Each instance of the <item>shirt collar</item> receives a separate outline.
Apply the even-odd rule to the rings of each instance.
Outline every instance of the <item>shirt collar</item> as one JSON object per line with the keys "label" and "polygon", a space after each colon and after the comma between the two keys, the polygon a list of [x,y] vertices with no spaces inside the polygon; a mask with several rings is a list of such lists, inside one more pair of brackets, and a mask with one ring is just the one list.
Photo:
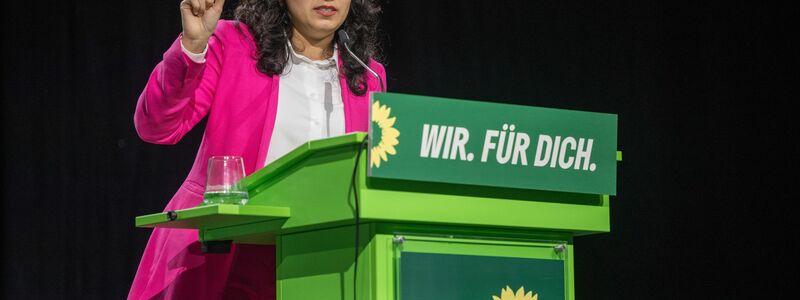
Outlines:
{"label": "shirt collar", "polygon": [[325,68],[336,67],[338,64],[338,46],[334,43],[333,55],[329,58],[324,59],[320,60],[313,60],[303,55],[296,52],[293,47],[290,41],[287,41],[288,48],[290,53],[290,57],[293,64],[309,64],[315,66],[319,68]]}

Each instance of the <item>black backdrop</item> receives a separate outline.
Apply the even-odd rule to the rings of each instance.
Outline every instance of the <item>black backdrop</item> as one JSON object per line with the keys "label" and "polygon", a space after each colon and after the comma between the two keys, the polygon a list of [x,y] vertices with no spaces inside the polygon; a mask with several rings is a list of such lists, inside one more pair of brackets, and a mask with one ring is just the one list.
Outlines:
{"label": "black backdrop", "polygon": [[[784,71],[795,75],[796,57],[782,58],[777,54],[796,40],[784,26],[798,14],[789,8],[763,4],[745,7],[701,1],[689,4],[661,1],[455,1],[385,0],[382,26],[389,90],[399,92],[614,113],[620,114],[620,149],[626,152],[619,171],[619,196],[612,201],[612,233],[576,239],[576,282],[578,299],[742,299],[754,295],[780,295],[797,276],[791,267],[793,228],[785,224],[788,196],[778,190],[797,181],[782,172],[793,170],[797,146],[789,142],[797,135],[788,129],[790,111],[781,101],[784,91],[794,89]],[[178,1],[20,1],[3,5],[3,209],[3,279],[5,299],[116,299],[125,297],[150,231],[133,227],[134,216],[161,210],[188,172],[201,138],[203,122],[175,146],[150,145],[139,140],[131,122],[136,99],[153,67],[180,30]],[[767,272],[769,266],[779,266],[784,272]]]}

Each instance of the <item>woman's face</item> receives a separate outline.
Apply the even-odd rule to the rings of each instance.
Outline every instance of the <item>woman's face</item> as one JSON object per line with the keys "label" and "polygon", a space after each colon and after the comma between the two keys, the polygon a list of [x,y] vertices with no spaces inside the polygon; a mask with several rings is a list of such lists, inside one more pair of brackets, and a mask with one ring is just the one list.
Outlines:
{"label": "woman's face", "polygon": [[290,14],[293,26],[302,34],[307,38],[314,39],[323,39],[333,34],[344,22],[348,14],[351,0],[285,0]]}

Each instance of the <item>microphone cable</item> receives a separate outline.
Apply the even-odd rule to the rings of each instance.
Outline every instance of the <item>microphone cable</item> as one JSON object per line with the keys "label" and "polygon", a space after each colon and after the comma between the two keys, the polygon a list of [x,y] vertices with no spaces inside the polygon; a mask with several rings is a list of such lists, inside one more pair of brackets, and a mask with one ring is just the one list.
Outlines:
{"label": "microphone cable", "polygon": [[353,279],[353,299],[357,300],[357,290],[358,262],[360,243],[360,211],[358,193],[358,189],[356,183],[356,176],[361,155],[364,150],[366,144],[368,143],[369,135],[367,134],[359,144],[358,150],[355,161],[351,180],[351,184],[354,197],[354,217],[355,231],[354,256]]}
{"label": "microphone cable", "polygon": [[[364,145],[368,143],[369,135],[367,134],[359,145],[359,148],[354,166],[351,182],[353,188],[354,202],[355,245],[354,250],[353,291],[353,299],[357,300],[357,285],[358,261],[360,242],[360,210],[357,189],[355,179],[361,154],[363,151]],[[337,33],[340,42],[344,47],[347,53],[360,65],[369,73],[377,79],[379,83],[379,89],[381,92],[385,92],[385,86],[382,78],[356,55],[349,47],[350,41],[350,37],[344,29],[340,29]]]}

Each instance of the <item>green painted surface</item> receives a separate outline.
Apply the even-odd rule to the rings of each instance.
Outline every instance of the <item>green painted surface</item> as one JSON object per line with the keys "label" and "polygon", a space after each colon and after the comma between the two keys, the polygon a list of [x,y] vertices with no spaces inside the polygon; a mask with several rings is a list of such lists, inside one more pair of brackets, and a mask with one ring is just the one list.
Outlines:
{"label": "green painted surface", "polygon": [[[572,268],[572,256],[568,254],[572,246],[565,240],[527,240],[523,239],[503,240],[472,238],[462,238],[411,236],[405,235],[403,243],[392,243],[390,247],[394,248],[394,270],[389,272],[400,278],[394,278],[395,287],[394,291],[400,295],[396,299],[490,299],[493,291],[495,296],[507,285],[513,287],[515,292],[520,286],[526,286],[526,290],[540,293],[540,299],[574,299],[574,292]],[[409,264],[405,260],[410,253],[417,253],[437,255],[435,260],[427,261],[426,265],[436,267],[436,261],[445,264],[428,270],[425,266],[416,265],[409,269]],[[561,243],[567,247],[565,252],[556,252],[553,248]],[[437,292],[430,289],[435,286],[441,287]],[[521,267],[541,269],[525,270]],[[392,239],[391,235],[383,239]]]}
{"label": "green painted surface", "polygon": [[[401,223],[405,222],[469,226],[567,231],[577,235],[609,231],[608,196],[516,189],[367,178],[365,168],[359,168],[356,180],[360,196],[361,216],[365,221]],[[243,207],[257,207],[262,206],[291,208],[291,217],[279,220],[250,218],[206,226],[203,238],[216,239],[246,240],[251,243],[274,243],[274,235],[351,224],[353,217],[354,198],[350,186],[352,170],[358,143],[364,136],[363,132],[326,140],[314,141],[299,148],[270,166],[246,178],[251,200]],[[273,232],[266,236],[269,241],[258,242],[256,232]],[[167,224],[165,217],[156,214],[148,219],[154,222],[160,220]],[[190,226],[203,227],[202,220],[192,223],[184,223],[183,227]],[[366,164],[366,157],[362,154],[360,165]]]}
{"label": "green painted surface", "polygon": [[341,222],[353,219],[353,213],[350,184],[354,161],[356,144],[352,143],[322,151],[316,155],[303,157],[301,161],[286,167],[283,171],[263,181],[263,184],[251,190],[250,200],[253,205],[287,206],[292,208],[292,217],[283,225],[283,229],[292,229],[321,224]]}
{"label": "green painted surface", "polygon": [[[277,299],[286,300],[317,299],[353,299],[353,287],[355,250],[354,227],[350,226],[339,227],[292,234],[281,235],[277,246],[279,250],[277,260]],[[369,246],[371,234],[369,225],[362,225],[359,251],[358,280],[358,299],[370,299],[374,289],[372,277],[373,276],[374,248]]]}
{"label": "green painted surface", "polygon": [[[566,299],[574,299],[573,258],[571,254],[572,242],[568,235],[560,235],[547,232],[515,231],[503,232],[499,237],[492,234],[492,230],[461,228],[438,229],[434,228],[426,233],[426,227],[421,226],[393,225],[384,226],[378,225],[372,244],[375,250],[375,267],[374,282],[376,290],[373,299],[400,299],[398,295],[400,291],[400,264],[404,252],[417,252],[462,255],[476,255],[506,257],[559,260],[564,262],[565,290]],[[554,252],[553,247],[559,244],[565,244],[567,250],[559,254]],[[448,237],[441,232],[458,233],[461,237]],[[404,237],[404,243],[396,243],[393,239],[397,236]],[[473,299],[492,299],[479,297]],[[428,299],[438,299],[433,296]]]}
{"label": "green painted surface", "polygon": [[140,216],[136,218],[136,226],[141,227],[188,228],[199,228],[203,226],[226,226],[278,219],[290,218],[290,209],[286,207],[260,206],[255,206],[224,204],[215,204],[217,205],[198,206],[198,207],[176,211],[177,219],[170,221],[166,212]]}
{"label": "green painted surface", "polygon": [[616,194],[617,115],[611,114],[452,99],[391,93],[373,93],[372,98],[371,155],[370,176],[385,178],[480,185],[595,194]]}
{"label": "green painted surface", "polygon": [[481,197],[455,196],[443,194],[436,195],[415,192],[367,190],[362,193],[365,200],[362,204],[362,217],[366,219],[399,222],[418,222],[469,225],[478,226],[495,226],[540,229],[563,230],[579,234],[591,232],[609,232],[609,222],[608,209],[604,207],[583,205],[539,202],[522,200],[501,200]]}
{"label": "green painted surface", "polygon": [[275,244],[276,236],[281,232],[281,228],[287,219],[275,219],[275,220],[246,223],[241,223],[229,226],[210,226],[200,227],[200,240],[231,240],[237,243],[258,244]]}
{"label": "green painted surface", "polygon": [[559,260],[500,256],[483,253],[476,255],[463,255],[419,252],[404,252],[401,261],[400,273],[401,289],[398,299],[407,300],[439,299],[444,300],[479,299],[487,299],[491,296],[501,296],[503,288],[514,292],[521,288],[524,294],[530,293],[542,299],[564,300],[566,287],[564,273],[565,269],[563,261]]}
{"label": "green painted surface", "polygon": [[[561,266],[556,273],[562,276],[564,299],[573,299],[572,256],[568,254],[572,247],[568,240],[548,240],[516,238],[492,239],[482,234],[471,237],[439,237],[436,228],[427,234],[425,226],[362,224],[359,253],[358,299],[399,299],[401,275],[403,271],[400,267],[404,255],[411,253],[426,253],[508,258],[538,259],[559,261]],[[354,234],[353,225],[333,228],[281,235],[277,244],[277,283],[278,299],[287,300],[314,299],[353,299]],[[559,254],[552,247],[563,243],[567,245],[567,251]],[[521,235],[554,237],[547,233],[520,232]],[[392,240],[397,236],[404,236],[404,242],[399,244]],[[399,234],[400,230],[412,235]]]}
{"label": "green painted surface", "polygon": [[281,173],[303,161],[306,158],[322,151],[344,147],[352,144],[356,144],[365,138],[366,134],[362,132],[358,132],[340,136],[324,139],[310,141],[298,147],[261,169],[255,172],[246,178],[244,182],[251,194],[255,191],[258,192],[262,187],[261,185],[267,181],[276,177],[283,177]]}

